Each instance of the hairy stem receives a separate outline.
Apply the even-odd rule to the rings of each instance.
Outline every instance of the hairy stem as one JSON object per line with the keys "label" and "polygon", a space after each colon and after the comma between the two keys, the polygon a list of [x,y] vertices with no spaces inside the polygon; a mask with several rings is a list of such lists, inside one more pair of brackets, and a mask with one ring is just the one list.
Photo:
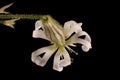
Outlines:
{"label": "hairy stem", "polygon": [[42,16],[44,15],[40,15],[30,14],[0,14],[0,19],[14,19],[18,18],[23,19],[29,19],[34,20],[35,19],[39,19],[44,18]]}

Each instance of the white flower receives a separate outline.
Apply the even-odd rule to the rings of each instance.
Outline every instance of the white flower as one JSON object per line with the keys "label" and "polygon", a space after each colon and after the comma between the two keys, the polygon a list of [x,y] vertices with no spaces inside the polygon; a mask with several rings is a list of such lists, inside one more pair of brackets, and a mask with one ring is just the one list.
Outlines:
{"label": "white flower", "polygon": [[[36,38],[40,38],[45,39],[51,42],[52,44],[52,45],[45,47],[41,48],[37,50],[32,53],[32,58],[31,58],[33,62],[40,66],[45,66],[45,65],[50,57],[51,57],[56,50],[57,50],[57,51],[54,58],[53,65],[53,69],[58,71],[62,71],[63,69],[63,67],[65,67],[71,64],[71,59],[69,55],[69,54],[65,48],[65,47],[71,52],[76,52],[69,47],[70,46],[77,46],[73,44],[76,43],[82,44],[82,47],[83,51],[87,52],[91,47],[91,39],[89,35],[84,31],[82,31],[81,25],[83,24],[81,23],[76,23],[76,22],[71,20],[71,21],[66,22],[63,27],[56,21],[51,17],[47,15],[48,16],[43,16],[41,19],[41,20],[36,21],[35,26],[35,30],[33,32],[33,37]],[[78,37],[83,36],[84,34],[85,38],[83,39]],[[43,57],[40,57],[41,54],[44,54]],[[76,33],[73,35],[71,34]]]}

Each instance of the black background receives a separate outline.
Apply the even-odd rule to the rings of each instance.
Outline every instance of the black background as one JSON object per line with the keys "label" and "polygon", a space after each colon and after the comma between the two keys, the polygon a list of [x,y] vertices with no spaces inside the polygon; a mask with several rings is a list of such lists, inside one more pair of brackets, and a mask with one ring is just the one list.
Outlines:
{"label": "black background", "polygon": [[[78,45],[75,49],[79,54],[78,56],[74,54],[71,55],[72,58],[74,58],[74,62],[69,66],[64,68],[63,72],[58,72],[52,69],[53,59],[54,55],[51,57],[45,67],[40,67],[31,62],[31,53],[35,50],[41,47],[49,45],[49,42],[41,39],[36,39],[32,38],[32,32],[34,29],[34,25],[36,20],[20,20],[16,22],[15,26],[15,30],[8,27],[4,25],[0,24],[0,41],[1,65],[1,73],[4,75],[12,75],[8,78],[13,79],[19,79],[44,80],[55,80],[68,79],[66,80],[73,79],[78,79],[78,80],[87,78],[92,79],[97,79],[98,73],[100,68],[97,67],[97,47],[96,43],[97,31],[97,22],[96,24],[97,16],[97,12],[98,8],[97,7],[97,3],[88,1],[80,1],[74,0],[68,1],[47,0],[23,0],[18,1],[10,0],[9,1],[5,0],[1,0],[0,3],[0,7],[1,7],[12,2],[15,4],[10,7],[10,8],[5,11],[7,11],[11,12],[13,14],[49,14],[63,25],[65,21],[74,20],[77,22],[83,22],[83,26],[82,27],[84,31],[89,32],[87,33],[91,36],[92,42],[92,49],[88,52],[86,53],[82,51],[81,46],[82,45]],[[6,78],[8,77],[3,77]]]}

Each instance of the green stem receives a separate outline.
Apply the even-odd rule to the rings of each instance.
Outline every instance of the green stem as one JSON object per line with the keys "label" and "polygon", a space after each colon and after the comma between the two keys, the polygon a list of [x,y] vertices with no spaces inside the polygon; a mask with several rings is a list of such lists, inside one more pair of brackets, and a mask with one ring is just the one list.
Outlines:
{"label": "green stem", "polygon": [[29,19],[34,20],[35,19],[39,19],[44,18],[42,16],[44,15],[40,15],[30,14],[0,14],[0,19],[14,19],[18,18],[23,19]]}

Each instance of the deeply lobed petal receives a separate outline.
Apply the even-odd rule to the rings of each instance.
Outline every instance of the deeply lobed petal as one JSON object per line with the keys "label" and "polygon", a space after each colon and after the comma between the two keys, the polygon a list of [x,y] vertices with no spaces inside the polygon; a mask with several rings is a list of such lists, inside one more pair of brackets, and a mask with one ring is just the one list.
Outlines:
{"label": "deeply lobed petal", "polygon": [[36,38],[40,38],[48,40],[48,39],[45,34],[44,30],[41,29],[45,29],[42,27],[44,27],[41,21],[39,19],[37,22],[36,20],[35,26],[35,30],[33,32],[33,37]]}
{"label": "deeply lobed petal", "polygon": [[[82,47],[83,51],[87,52],[91,47],[92,49],[91,44],[91,39],[89,35],[84,31],[80,31],[82,32],[79,32],[72,36],[71,38],[66,41],[67,46],[68,45],[71,45],[75,43],[83,44],[82,45]],[[80,38],[77,38],[84,35],[86,37],[84,39]]]}
{"label": "deeply lobed petal", "polygon": [[54,58],[53,69],[58,71],[62,71],[63,69],[63,67],[65,67],[71,64],[71,62],[70,57],[68,53],[64,47],[61,48],[57,50],[59,51],[56,53]]}
{"label": "deeply lobed petal", "polygon": [[[37,50],[32,53],[32,58],[31,58],[33,62],[40,66],[44,66],[47,62],[48,60],[51,56],[56,50],[57,49],[56,45],[52,45],[50,46],[44,47]],[[44,53],[43,57],[39,56]]]}
{"label": "deeply lobed petal", "polygon": [[71,34],[75,32],[76,34],[78,31],[82,31],[82,27],[81,29],[82,23],[76,23],[75,21],[71,20],[72,21],[65,22],[64,27],[64,33],[66,38],[68,38]]}

